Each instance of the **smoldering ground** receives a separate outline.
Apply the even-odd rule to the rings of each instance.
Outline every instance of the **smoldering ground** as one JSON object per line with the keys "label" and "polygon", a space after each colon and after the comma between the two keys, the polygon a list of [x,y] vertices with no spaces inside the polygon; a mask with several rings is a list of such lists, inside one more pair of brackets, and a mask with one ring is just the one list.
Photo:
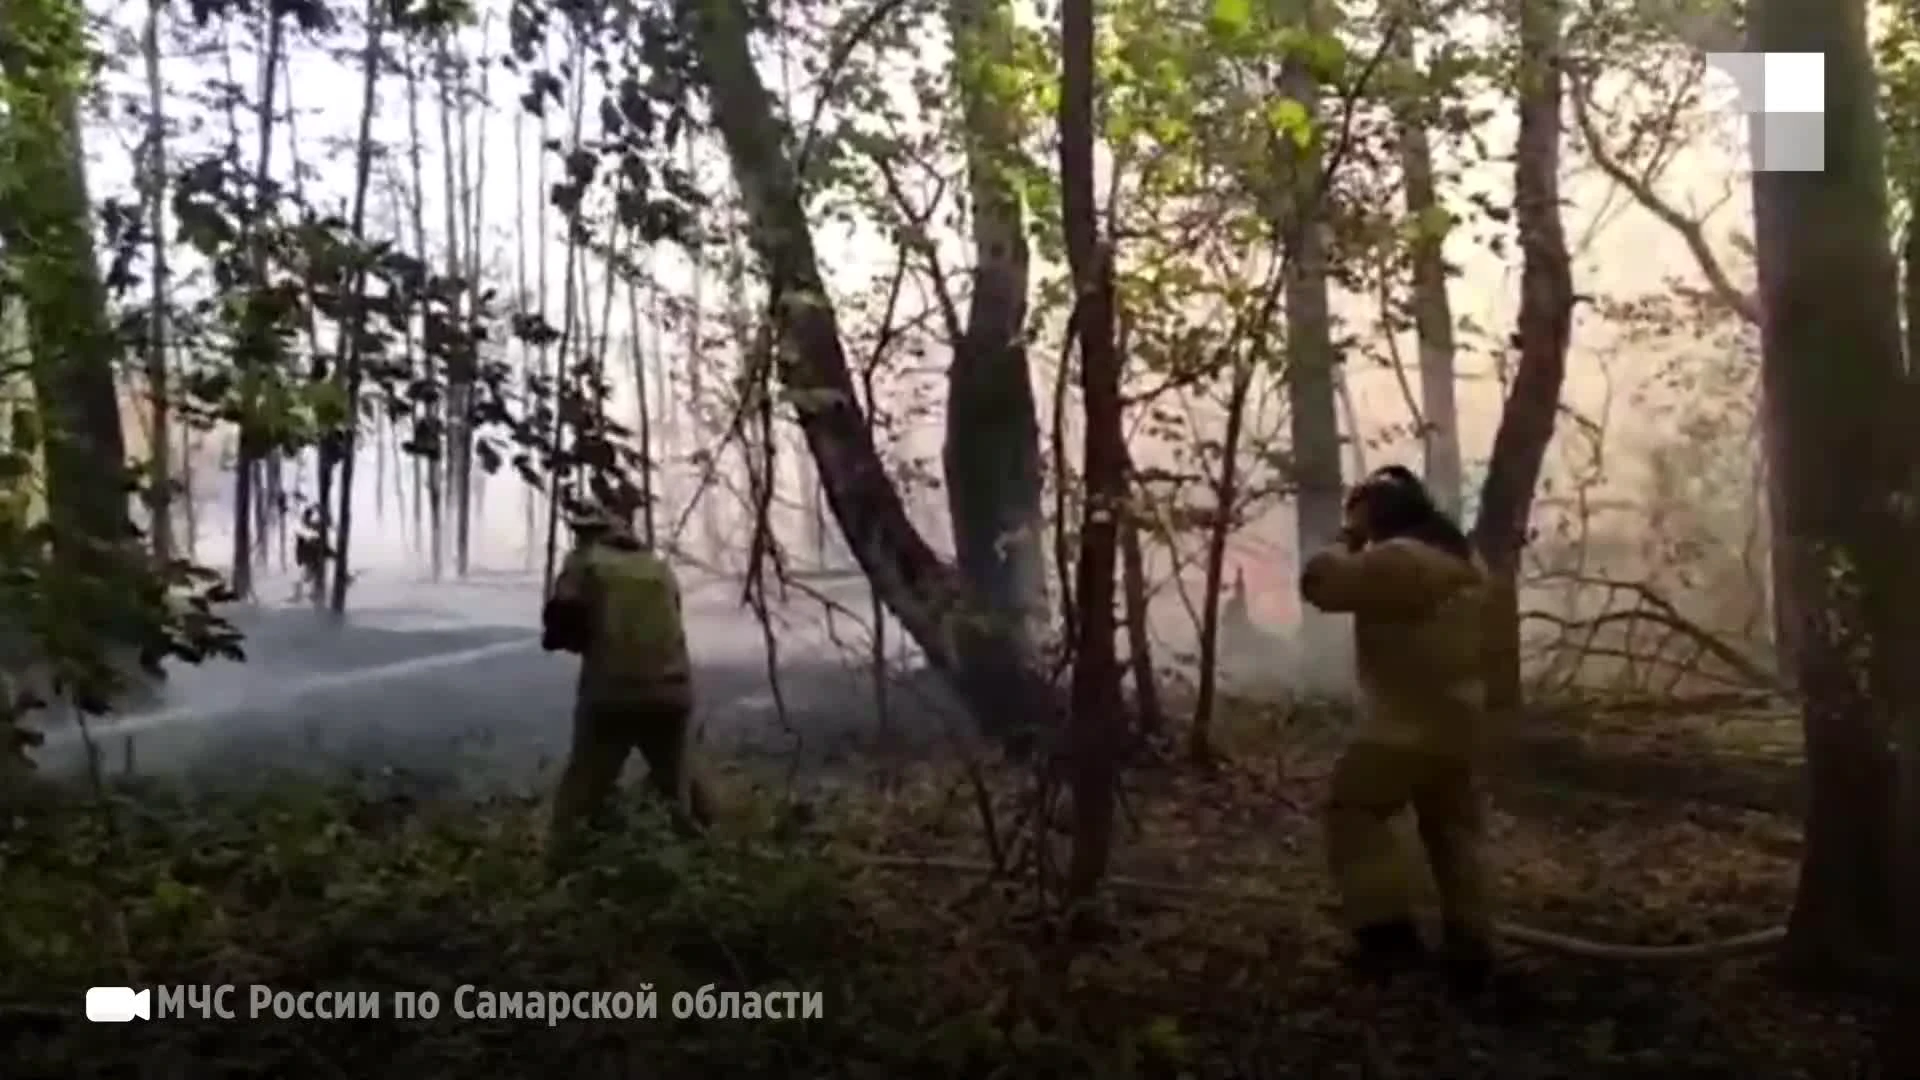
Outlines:
{"label": "smoldering ground", "polygon": [[[151,702],[138,710],[95,719],[84,730],[70,721],[52,720],[37,762],[49,777],[84,779],[90,751],[105,775],[181,779],[198,789],[245,788],[285,775],[380,777],[434,794],[518,794],[544,785],[568,748],[576,660],[537,647],[540,582],[535,575],[494,572],[456,583],[426,584],[394,573],[357,582],[355,607],[343,621],[286,600],[291,586],[267,582],[260,593],[284,602],[237,606],[224,613],[245,635],[246,661],[173,666]],[[969,732],[971,724],[938,676],[928,670],[899,627],[888,619],[884,694],[876,693],[867,587],[857,578],[808,583],[774,604],[766,626],[742,603],[739,580],[690,578],[686,605],[702,744],[709,755],[810,767],[856,754],[885,736],[892,750],[931,750]],[[1297,638],[1228,614],[1220,638],[1221,688],[1231,695],[1269,700],[1285,693],[1344,697],[1348,680],[1342,656],[1303,648]],[[1192,634],[1176,617],[1155,624],[1157,657],[1168,666],[1190,661]]]}
{"label": "smoldering ground", "polygon": [[[152,705],[80,725],[51,718],[37,761],[45,775],[76,780],[86,777],[89,748],[105,774],[182,779],[195,788],[244,788],[290,772],[315,776],[385,776],[437,794],[513,794],[542,784],[567,751],[577,660],[538,648],[539,582],[527,575],[502,575],[437,586],[376,579],[356,585],[366,597],[343,622],[295,604],[238,606],[224,613],[245,635],[246,660],[172,666]],[[882,728],[868,629],[851,614],[869,606],[859,582],[831,583],[788,598],[769,613],[770,634],[741,602],[738,581],[690,581],[687,612],[702,744],[715,755],[804,760],[833,759],[873,740]],[[889,625],[885,725],[895,745],[928,747],[965,726],[955,701],[909,650],[899,628]]]}

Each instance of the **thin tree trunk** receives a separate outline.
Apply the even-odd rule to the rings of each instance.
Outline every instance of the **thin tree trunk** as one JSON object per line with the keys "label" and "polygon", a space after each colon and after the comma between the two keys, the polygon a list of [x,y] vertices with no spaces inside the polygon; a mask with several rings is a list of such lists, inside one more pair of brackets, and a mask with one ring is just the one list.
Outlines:
{"label": "thin tree trunk", "polygon": [[[619,284],[619,274],[615,273],[611,260],[603,260],[602,268],[604,283],[600,316],[597,325],[586,320],[586,341],[591,351],[588,390],[591,399],[588,420],[596,437],[604,436],[606,429],[606,404],[611,391],[611,384],[606,372],[607,357],[611,347],[614,304]],[[615,233],[615,251],[621,246]],[[583,250],[582,264],[585,269],[586,254]]]}
{"label": "thin tree trunk", "polygon": [[657,288],[649,288],[653,303],[644,316],[647,338],[651,428],[653,444],[652,471],[657,518],[678,521],[682,505],[675,466],[679,459],[678,428],[682,402],[679,396],[659,311]]}
{"label": "thin tree trunk", "polygon": [[[408,552],[418,558],[423,532],[423,511],[421,506],[424,475],[419,455],[407,451],[397,424],[389,420],[386,430],[387,437],[393,441],[394,487],[396,510]],[[403,178],[395,177],[390,180],[389,194],[392,199],[396,233],[405,234],[413,217],[411,190]],[[417,354],[413,312],[409,312],[407,316],[399,320],[403,349],[411,364]]]}
{"label": "thin tree trunk", "polygon": [[[1143,740],[1161,735],[1166,727],[1164,708],[1160,697],[1151,634],[1150,598],[1141,537],[1141,522],[1146,511],[1141,502],[1146,494],[1137,481],[1137,474],[1132,454],[1123,447],[1122,454],[1128,499],[1119,534],[1125,625],[1130,676],[1135,689],[1136,735]],[[1132,320],[1117,311],[1116,345],[1123,381],[1127,376],[1132,356]]]}
{"label": "thin tree trunk", "polygon": [[[549,311],[549,241],[548,216],[550,197],[547,146],[550,134],[544,108],[539,116],[536,162],[536,203],[534,211],[537,225],[537,309],[543,326]],[[559,408],[560,377],[553,364],[547,337],[543,334],[537,352],[538,381],[546,385],[553,409]],[[525,540],[528,569],[532,568],[537,553],[540,549],[536,546],[538,518],[529,512]],[[551,493],[540,493],[543,499],[536,504],[543,510],[551,500]],[[543,49],[543,63],[547,60]]]}
{"label": "thin tree trunk", "polygon": [[[465,269],[459,176],[461,150],[455,141],[453,120],[458,60],[451,47],[451,30],[439,31],[434,56],[442,168],[443,220],[445,232],[445,274],[450,281],[458,284],[448,321],[450,328],[464,326],[469,283],[462,283]],[[456,574],[465,575],[459,548],[463,529],[458,508],[468,505],[463,491],[466,408],[471,374],[466,346],[456,344],[448,353],[446,367],[447,381],[441,438],[442,496],[447,502],[440,515],[443,523],[448,509],[455,510],[453,542]],[[436,538],[436,547],[446,547],[446,537]]]}
{"label": "thin tree trunk", "polygon": [[1349,473],[1357,477],[1366,475],[1369,471],[1365,437],[1356,403],[1352,393],[1344,366],[1336,366],[1334,373],[1334,389],[1344,433],[1341,437],[1346,447]]}
{"label": "thin tree trunk", "polygon": [[156,560],[163,563],[174,557],[170,415],[170,366],[168,352],[170,268],[168,258],[166,198],[168,189],[167,125],[160,57],[160,31],[166,7],[164,0],[149,0],[143,43],[148,102],[145,191],[151,255],[151,290],[145,370],[150,416],[149,449],[149,476],[146,488],[150,550]]}
{"label": "thin tree trunk", "polygon": [[[515,199],[514,229],[515,239],[515,294],[513,310],[520,315],[528,314],[533,298],[529,286],[524,126],[524,110],[515,109],[513,120]],[[532,564],[532,542],[538,491],[533,485],[522,485],[523,536],[523,569],[530,569]],[[534,368],[529,350],[523,341],[516,349],[519,358],[521,391],[530,398]],[[543,264],[545,255],[543,249],[540,254]]]}
{"label": "thin tree trunk", "polygon": [[[459,533],[457,540],[457,572],[464,576],[470,568],[473,518],[484,517],[487,474],[474,472],[474,435],[473,411],[482,331],[486,234],[485,204],[481,196],[487,181],[487,139],[492,67],[489,55],[492,12],[482,15],[480,51],[474,62],[481,68],[476,94],[463,77],[461,120],[462,188],[468,227],[468,332],[473,351],[473,368],[468,375],[461,447],[463,480],[460,488]],[[473,154],[469,155],[469,129],[477,129],[472,134]]]}
{"label": "thin tree trunk", "polygon": [[194,442],[191,428],[183,423],[179,430],[179,489],[186,531],[186,556],[198,563],[199,514],[195,480],[196,472],[193,461]]}
{"label": "thin tree trunk", "polygon": [[1126,499],[1119,361],[1115,342],[1113,252],[1100,233],[1094,174],[1096,109],[1093,0],[1064,0],[1061,13],[1062,83],[1059,119],[1063,217],[1069,266],[1076,293],[1084,415],[1084,508],[1075,578],[1079,632],[1074,645],[1071,717],[1068,741],[1073,783],[1073,845],[1066,886],[1069,899],[1082,904],[1091,897],[1105,874],[1111,853],[1118,749],[1117,730],[1123,724],[1115,646],[1115,578],[1118,516]]}
{"label": "thin tree trunk", "polygon": [[630,356],[636,395],[637,431],[641,461],[640,487],[644,538],[651,549],[657,542],[654,432],[649,408],[649,381],[646,369],[647,359],[641,341],[642,314],[637,283],[630,279],[626,282]]}
{"label": "thin tree trunk", "polygon": [[[421,351],[424,365],[423,378],[435,390],[425,408],[424,422],[434,433],[434,438],[419,462],[425,481],[425,493],[416,493],[416,516],[424,509],[427,518],[426,531],[432,581],[440,581],[444,573],[443,510],[445,503],[442,484],[445,437],[442,429],[444,412],[440,405],[440,374],[438,358],[432,342],[428,340]],[[410,38],[403,38],[405,44],[403,52],[408,106],[409,154],[412,187],[411,211],[416,256],[423,266],[431,265],[424,221],[424,175],[419,108],[419,61]],[[421,309],[423,331],[430,315],[427,302],[423,297]]]}
{"label": "thin tree trunk", "polygon": [[[1324,148],[1317,143],[1305,151],[1286,141],[1280,150],[1286,186],[1284,209],[1276,224],[1283,236],[1287,340],[1287,392],[1296,497],[1296,540],[1299,563],[1336,538],[1342,523],[1343,484],[1338,403],[1338,357],[1334,345],[1328,278],[1329,230],[1320,176]],[[1302,635],[1307,657],[1320,664],[1340,654],[1343,619],[1310,609],[1302,614]],[[1312,75],[1296,62],[1289,62],[1281,78],[1291,97],[1301,102],[1318,123],[1321,92]],[[1318,31],[1321,20],[1318,8],[1309,4],[1307,25]]]}
{"label": "thin tree trunk", "polygon": [[[705,290],[706,264],[704,247],[697,244],[692,254],[687,349],[687,370],[688,390],[686,411],[696,447],[705,436],[703,420],[707,403],[703,372],[705,368]],[[710,496],[700,495],[699,548],[701,557],[717,563],[721,552],[720,527],[717,504]],[[688,171],[697,189],[700,175],[692,141],[688,141],[687,154]]]}
{"label": "thin tree trunk", "polygon": [[[314,538],[319,556],[309,564],[300,567],[308,602],[317,610],[324,610],[328,602],[327,575],[332,562],[329,552],[333,541],[333,487],[339,464],[339,433],[329,430],[320,433],[316,450],[316,484],[313,523]],[[293,187],[297,197],[304,205],[306,197],[292,78],[290,65],[282,64],[281,69],[286,108]],[[325,379],[331,376],[320,339],[318,312],[312,283],[305,282],[306,336],[316,379]]]}
{"label": "thin tree trunk", "polygon": [[[335,551],[330,608],[336,618],[344,616],[348,589],[353,577],[350,567],[355,466],[358,454],[358,435],[361,418],[362,344],[366,327],[367,274],[363,268],[354,274],[340,377],[344,390],[345,408],[339,492],[338,539]],[[357,135],[355,183],[350,220],[351,233],[356,249],[364,244],[373,149],[372,129],[378,106],[378,86],[384,18],[383,0],[368,0],[365,17],[367,37],[363,57],[363,87],[360,122]]]}
{"label": "thin tree trunk", "polygon": [[1219,469],[1214,485],[1214,515],[1208,530],[1199,636],[1199,668],[1194,717],[1189,732],[1188,757],[1197,764],[1212,762],[1211,726],[1217,694],[1219,658],[1219,612],[1228,540],[1236,525],[1239,490],[1238,457],[1247,404],[1257,366],[1251,357],[1242,355],[1235,358],[1227,405]]}
{"label": "thin tree trunk", "polygon": [[[1157,675],[1150,629],[1150,608],[1138,509],[1131,507],[1121,523],[1120,544],[1130,673],[1134,688],[1138,730],[1144,736],[1156,735],[1165,730],[1165,713],[1158,690]],[[1141,493],[1130,486],[1130,495],[1137,500]]]}
{"label": "thin tree trunk", "polygon": [[[1396,107],[1395,123],[1408,217],[1415,227],[1410,249],[1413,317],[1418,341],[1423,454],[1427,485],[1442,509],[1457,517],[1461,511],[1464,484],[1455,395],[1455,338],[1443,246],[1452,218],[1439,203],[1429,126],[1430,120],[1416,98],[1408,98]],[[1413,34],[1410,29],[1397,35],[1394,46],[1398,61],[1410,67],[1415,63]]]}
{"label": "thin tree trunk", "polygon": [[1488,617],[1488,705],[1498,713],[1510,713],[1521,705],[1520,640],[1518,612],[1519,570],[1528,532],[1534,494],[1554,431],[1570,340],[1573,304],[1571,268],[1561,213],[1559,175],[1562,144],[1562,38],[1565,0],[1513,0],[1513,18],[1520,45],[1516,95],[1519,114],[1515,172],[1515,219],[1523,260],[1517,334],[1519,360],[1504,404],[1481,493],[1473,540],[1496,585]]}
{"label": "thin tree trunk", "polygon": [[[555,410],[550,435],[556,462],[549,479],[543,576],[545,591],[551,591],[557,570],[559,522],[565,488],[560,462],[569,403],[581,393],[569,362],[569,348],[577,348],[580,289],[576,268],[583,257],[579,240],[581,232],[574,219],[575,212],[562,212],[567,235],[563,273],[563,310],[554,377]],[[568,64],[573,72],[567,151],[582,147],[585,103],[584,65],[586,52],[582,33],[576,25],[571,35]],[[564,468],[568,479],[577,473],[577,468],[571,464]]]}
{"label": "thin tree trunk", "polygon": [[[255,550],[255,509],[259,462],[263,459],[261,423],[257,416],[261,373],[253,369],[266,349],[261,341],[248,341],[241,345],[241,414],[235,475],[234,532],[230,586],[236,595],[245,598],[253,595],[253,570]],[[258,137],[251,216],[257,217],[270,178],[275,109],[276,74],[282,61],[283,20],[276,10],[266,18],[267,43],[259,77]],[[251,219],[243,229],[254,267],[255,288],[264,288],[267,266],[266,253],[256,237],[257,229]]]}

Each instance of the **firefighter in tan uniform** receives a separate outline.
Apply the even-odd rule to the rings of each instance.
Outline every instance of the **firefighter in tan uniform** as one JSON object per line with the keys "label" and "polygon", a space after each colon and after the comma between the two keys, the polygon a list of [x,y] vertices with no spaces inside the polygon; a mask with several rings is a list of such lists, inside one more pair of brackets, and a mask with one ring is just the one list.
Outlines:
{"label": "firefighter in tan uniform", "polygon": [[1492,964],[1489,877],[1483,854],[1484,813],[1476,783],[1486,712],[1481,648],[1488,587],[1486,575],[1459,527],[1438,509],[1417,477],[1403,467],[1389,466],[1372,473],[1348,495],[1341,541],[1309,559],[1301,574],[1302,598],[1322,611],[1352,614],[1362,715],[1358,733],[1335,767],[1326,814],[1328,857],[1354,947],[1348,961],[1363,974],[1384,975],[1418,965],[1426,952],[1413,916],[1410,871],[1389,821],[1410,806],[1443,906],[1446,972],[1457,989],[1471,993],[1487,983]]}
{"label": "firefighter in tan uniform", "polygon": [[552,811],[552,837],[557,851],[577,832],[580,822],[605,806],[632,751],[638,750],[648,766],[651,788],[668,800],[678,826],[694,832],[710,824],[712,807],[690,764],[691,691],[689,659],[678,583],[668,563],[637,540],[623,515],[595,508],[575,521],[576,545],[566,558],[543,612],[543,648],[575,652],[581,656],[571,748]]}

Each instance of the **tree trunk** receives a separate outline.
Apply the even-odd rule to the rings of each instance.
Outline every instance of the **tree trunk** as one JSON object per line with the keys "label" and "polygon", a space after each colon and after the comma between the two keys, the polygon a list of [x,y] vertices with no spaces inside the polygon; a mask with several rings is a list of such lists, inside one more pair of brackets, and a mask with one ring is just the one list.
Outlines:
{"label": "tree trunk", "polygon": [[[705,286],[708,266],[703,245],[696,244],[691,258],[686,363],[687,394],[683,414],[689,430],[688,442],[697,447],[712,444],[704,423],[707,398],[704,378],[706,313]],[[718,566],[721,552],[721,526],[716,499],[701,496],[698,509],[698,549],[702,557]],[[702,173],[694,147],[690,142],[686,152],[686,167],[697,191]],[[655,331],[658,327],[658,293],[655,286]]]}
{"label": "tree trunk", "polygon": [[[250,327],[235,356],[240,366],[240,414],[235,471],[235,491],[233,513],[233,545],[230,585],[234,593],[243,598],[252,596],[256,533],[257,490],[264,453],[259,393],[262,374],[257,367],[273,353],[269,330]],[[282,17],[276,11],[266,16],[266,48],[260,63],[262,69],[257,123],[258,133],[252,201],[262,200],[271,174],[275,97],[284,38]],[[257,224],[250,219],[260,212],[255,204],[243,232],[252,253],[256,290],[265,288],[266,254],[257,241]],[[257,321],[261,316],[249,313],[248,320]]]}
{"label": "tree trunk", "polygon": [[199,516],[193,460],[193,452],[197,444],[190,426],[183,424],[179,426],[179,453],[178,480],[185,532],[185,545],[183,554],[198,563]]}
{"label": "tree trunk", "polygon": [[171,418],[168,343],[169,316],[167,295],[170,283],[166,229],[167,157],[167,128],[160,53],[160,31],[165,10],[164,0],[149,0],[142,47],[148,96],[144,190],[152,267],[145,364],[150,419],[148,445],[149,462],[146,497],[150,549],[156,560],[163,563],[173,557]]}
{"label": "tree trunk", "polygon": [[1474,529],[1474,541],[1495,583],[1488,616],[1488,703],[1498,714],[1517,709],[1521,703],[1518,576],[1535,491],[1554,432],[1570,340],[1573,300],[1571,268],[1561,213],[1559,175],[1562,140],[1562,40],[1565,0],[1512,0],[1520,51],[1515,78],[1519,117],[1515,172],[1515,217],[1522,257],[1520,310],[1515,338],[1520,355],[1497,428]]}
{"label": "tree trunk", "polygon": [[1239,494],[1238,457],[1247,403],[1258,365],[1254,356],[1238,355],[1234,361],[1221,446],[1221,460],[1213,487],[1214,515],[1208,531],[1198,648],[1198,687],[1187,747],[1189,759],[1198,765],[1212,761],[1211,724],[1216,706],[1220,645],[1220,598],[1224,580],[1225,557],[1229,539],[1238,524],[1236,510]]}
{"label": "tree trunk", "polygon": [[1066,885],[1068,900],[1082,904],[1093,895],[1106,871],[1111,854],[1121,708],[1115,641],[1115,580],[1118,520],[1126,499],[1119,360],[1115,339],[1113,253],[1100,231],[1094,172],[1096,112],[1093,0],[1064,0],[1061,11],[1062,79],[1059,119],[1062,208],[1067,254],[1076,300],[1084,417],[1083,448],[1084,499],[1075,578],[1077,611],[1068,748],[1073,797],[1073,844]]}
{"label": "tree trunk", "polygon": [[[1300,562],[1336,538],[1342,525],[1343,485],[1334,345],[1328,283],[1328,231],[1320,177],[1322,153],[1318,145],[1304,153],[1288,142],[1282,153],[1282,174],[1288,186],[1282,214],[1275,224],[1284,234],[1287,344],[1287,389],[1296,507],[1296,537]],[[1306,654],[1317,662],[1339,654],[1341,618],[1310,610],[1302,615],[1302,633]],[[1318,121],[1320,90],[1302,66],[1290,62],[1282,78],[1288,95],[1301,102]],[[1310,11],[1307,25],[1318,28],[1318,18]]]}
{"label": "tree trunk", "polygon": [[[444,460],[443,411],[439,405],[439,366],[433,344],[424,342],[421,352],[424,369],[421,375],[434,392],[425,405],[425,422],[434,432],[429,452],[424,455],[425,493],[416,493],[416,516],[424,508],[426,516],[431,578],[438,582],[443,575],[445,549],[443,523],[444,498],[442,481]],[[411,185],[411,214],[416,256],[423,267],[430,265],[424,220],[424,174],[419,109],[419,71],[411,40],[407,40],[403,61],[408,109],[408,151]],[[425,300],[420,307],[423,330],[431,317]],[[542,245],[542,292],[544,300],[544,249]],[[543,211],[547,197],[543,183],[541,196]]]}
{"label": "tree trunk", "polygon": [[[520,315],[528,314],[533,302],[528,273],[529,250],[526,223],[527,216],[524,123],[524,110],[515,109],[513,124],[515,199],[514,227],[516,252],[515,271],[516,288],[514,311]],[[538,491],[536,485],[524,484],[522,490],[523,568],[531,568]],[[533,369],[531,352],[523,342],[518,345],[521,390],[531,400]],[[539,257],[544,265],[544,235]],[[544,206],[544,190],[540,197]],[[539,152],[544,159],[544,147]]]}
{"label": "tree trunk", "polygon": [[[828,299],[800,198],[795,165],[784,148],[789,144],[752,60],[746,14],[738,0],[682,8],[694,31],[702,76],[749,220],[748,235],[776,293],[784,335],[793,347],[776,350],[777,374],[785,385],[823,481],[829,503],[857,561],[933,665],[954,678],[963,647],[980,659],[955,685],[984,729],[1028,748],[1037,725],[1049,724],[1057,708],[1052,689],[1013,639],[960,617],[972,608],[961,575],[938,557],[909,519],[899,493],[886,474],[858,402],[834,308]],[[981,645],[959,646],[958,639],[977,635]]]}
{"label": "tree trunk", "polygon": [[651,397],[647,366],[648,359],[643,348],[640,333],[643,323],[638,284],[630,278],[626,283],[630,361],[635,385],[637,422],[635,430],[639,446],[641,474],[640,489],[643,537],[650,548],[657,544],[656,438],[653,429],[650,405]]}
{"label": "tree trunk", "polygon": [[[1762,320],[1762,376],[1780,497],[1772,509],[1792,544],[1785,554],[1802,611],[1796,638],[1809,785],[1804,857],[1786,951],[1794,967],[1807,976],[1838,974],[1877,954],[1892,938],[1893,725],[1900,724],[1903,765],[1914,759],[1915,597],[1910,561],[1914,542],[1910,403],[1902,373],[1897,287],[1888,234],[1883,148],[1862,0],[1756,0],[1749,8],[1749,49],[1826,54],[1825,171],[1818,173],[1754,172],[1754,199]],[[1835,447],[1849,447],[1851,460],[1836,467]],[[1920,896],[1909,896],[1907,910],[1920,916]],[[1908,846],[1920,822],[1905,822]]]}
{"label": "tree trunk", "polygon": [[[312,540],[319,555],[299,568],[308,602],[317,610],[326,610],[329,596],[327,582],[331,559],[334,519],[333,492],[339,466],[339,431],[327,430],[320,433],[316,450],[316,488],[311,518]],[[296,199],[304,206],[307,195],[305,183],[291,65],[281,65],[282,92],[285,97],[292,183]],[[313,359],[311,377],[316,381],[334,377],[328,361],[340,351],[331,354],[322,349],[320,337],[320,321],[314,293],[315,282],[308,280],[304,285],[306,336],[310,355]]]}
{"label": "tree trunk", "polygon": [[1904,354],[1903,371],[1910,378],[1920,374],[1920,177],[1915,177],[1908,185],[1905,200],[1910,209],[1901,255],[1902,271],[1904,282]]}
{"label": "tree trunk", "polygon": [[[492,12],[481,18],[481,46],[477,61],[463,54],[460,83],[459,138],[463,225],[467,231],[465,280],[467,369],[464,374],[460,423],[460,477],[456,501],[456,572],[464,577],[470,569],[473,518],[485,513],[486,473],[474,471],[475,449],[474,412],[483,327],[485,208],[481,195],[487,184],[487,139],[491,65],[488,59]],[[467,81],[471,65],[477,62],[480,69],[477,94]]]}
{"label": "tree trunk", "polygon": [[[1150,628],[1149,596],[1138,511],[1131,506],[1121,521],[1120,545],[1130,674],[1135,694],[1136,728],[1139,735],[1149,737],[1160,734],[1165,729],[1165,714],[1159,693]],[[1128,467],[1130,502],[1139,498],[1140,491],[1131,484],[1132,469]]]}
{"label": "tree trunk", "polygon": [[[350,567],[355,469],[358,452],[358,433],[361,420],[362,342],[365,336],[367,279],[365,270],[358,270],[353,281],[340,376],[344,392],[344,425],[341,441],[338,526],[331,587],[330,609],[337,618],[344,615],[348,589],[352,582]],[[364,243],[373,150],[372,128],[378,107],[377,83],[379,78],[383,24],[383,0],[368,0],[366,10],[367,36],[363,54],[363,90],[356,144],[356,171],[349,225],[356,248]]]}
{"label": "tree trunk", "polygon": [[[1009,637],[1026,649],[1046,618],[1041,469],[1037,416],[1024,337],[1029,281],[1029,252],[1024,232],[1021,200],[1008,177],[1020,144],[1017,105],[994,95],[990,73],[1012,62],[1013,20],[1005,0],[951,0],[948,15],[964,109],[975,260],[969,316],[962,341],[952,342],[943,461],[956,558],[960,572],[984,606],[978,617],[1000,621]],[[975,657],[962,653],[962,668],[973,669]]]}
{"label": "tree trunk", "polygon": [[0,132],[0,157],[11,165],[0,181],[0,249],[11,268],[25,322],[29,374],[40,411],[49,517],[74,544],[67,551],[76,557],[93,542],[117,544],[127,535],[126,456],[114,371],[118,347],[109,319],[107,293],[97,265],[77,89],[85,81],[87,44],[83,9],[67,0],[0,0],[0,71],[16,89]]}
{"label": "tree trunk", "polygon": [[[463,259],[467,221],[471,214],[471,197],[460,181],[467,167],[465,141],[456,141],[454,120],[456,105],[464,96],[463,58],[456,55],[451,46],[451,30],[440,31],[435,51],[439,133],[443,166],[444,227],[446,231],[445,274],[459,285],[448,316],[450,328],[471,329],[469,312],[479,286],[467,276],[472,258]],[[443,440],[448,506],[453,516],[453,552],[456,575],[464,577],[467,571],[468,517],[471,508],[468,453],[472,442],[467,425],[474,370],[472,353],[464,342],[450,350],[447,365],[447,385]]]}
{"label": "tree trunk", "polygon": [[[1455,339],[1443,245],[1453,219],[1439,203],[1428,117],[1411,101],[1400,104],[1395,119],[1407,212],[1415,230],[1411,245],[1412,310],[1418,343],[1425,481],[1443,510],[1456,517],[1461,513],[1464,482],[1455,393]],[[1397,34],[1395,48],[1399,60],[1411,68],[1415,61],[1411,30]]]}
{"label": "tree trunk", "polygon": [[[548,477],[543,569],[544,591],[551,592],[559,566],[559,524],[569,481],[578,479],[581,464],[576,460],[582,427],[574,425],[574,446],[561,449],[570,417],[585,412],[579,406],[581,380],[577,377],[584,265],[579,192],[568,205],[548,193],[545,197],[559,208],[567,238],[563,248],[562,291],[562,318],[555,350],[552,386],[554,408],[549,436],[555,464]],[[568,84],[569,124],[563,157],[584,147],[585,78],[584,67],[588,62],[587,31],[578,19],[570,25],[568,57],[563,68],[572,74]]]}
{"label": "tree trunk", "polygon": [[[1146,512],[1141,502],[1146,493],[1137,482],[1137,472],[1131,454],[1123,446],[1122,463],[1126,476],[1127,506],[1120,522],[1120,550],[1122,569],[1122,583],[1129,670],[1134,689],[1135,737],[1144,741],[1164,734],[1166,719],[1159,688],[1151,632],[1150,598],[1140,526]],[[1132,356],[1131,320],[1117,310],[1116,344],[1123,381],[1127,375]]]}

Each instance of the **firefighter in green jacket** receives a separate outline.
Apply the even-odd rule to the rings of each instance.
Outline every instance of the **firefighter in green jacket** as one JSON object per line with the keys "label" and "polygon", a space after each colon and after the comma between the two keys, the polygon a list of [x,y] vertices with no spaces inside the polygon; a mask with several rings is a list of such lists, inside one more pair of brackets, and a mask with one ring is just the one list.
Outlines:
{"label": "firefighter in green jacket", "polygon": [[571,747],[552,810],[552,837],[556,850],[565,846],[583,820],[605,806],[632,751],[638,750],[648,766],[651,787],[668,801],[678,825],[689,832],[702,830],[711,820],[711,806],[690,762],[692,698],[689,660],[679,586],[669,563],[636,538],[625,515],[594,507],[574,520],[576,546],[567,556],[543,611],[543,648],[575,652],[581,656]]}
{"label": "firefighter in green jacket", "polygon": [[1484,812],[1477,784],[1486,716],[1482,637],[1487,610],[1488,577],[1460,528],[1435,506],[1423,483],[1403,466],[1389,466],[1372,473],[1349,493],[1341,540],[1308,560],[1300,575],[1303,599],[1322,611],[1352,614],[1361,717],[1356,736],[1335,767],[1325,819],[1329,864],[1354,942],[1349,961],[1364,974],[1385,975],[1420,964],[1426,952],[1412,912],[1410,868],[1390,826],[1391,818],[1411,806],[1442,905],[1445,969],[1456,988],[1470,993],[1486,983],[1492,967],[1490,885],[1484,854]]}

